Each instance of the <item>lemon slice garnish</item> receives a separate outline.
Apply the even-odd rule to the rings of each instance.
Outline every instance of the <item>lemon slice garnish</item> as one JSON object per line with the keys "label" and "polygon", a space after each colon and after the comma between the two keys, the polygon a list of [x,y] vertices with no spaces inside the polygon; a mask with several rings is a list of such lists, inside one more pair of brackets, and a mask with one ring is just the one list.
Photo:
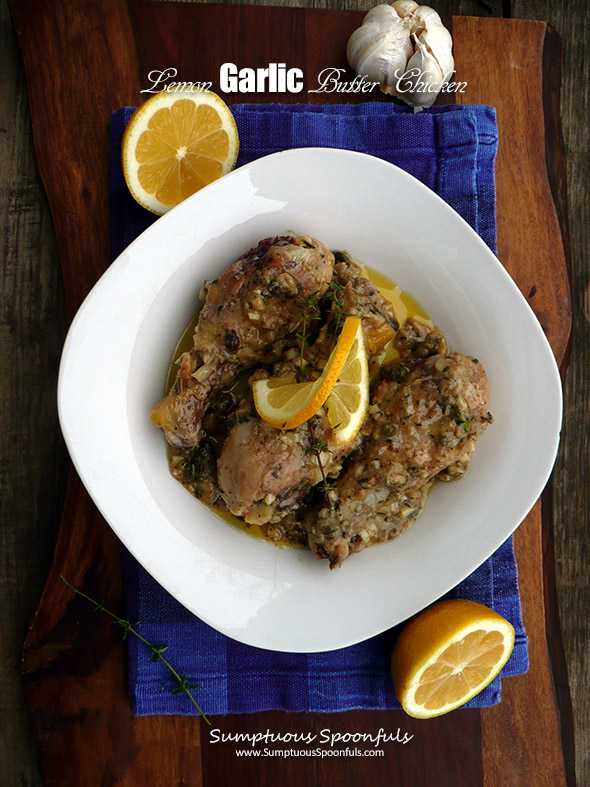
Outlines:
{"label": "lemon slice garnish", "polygon": [[349,442],[356,436],[365,419],[369,402],[369,372],[367,358],[364,346],[362,327],[359,327],[345,363],[336,383],[326,401],[326,408],[329,422],[333,430],[334,442],[339,445]]}
{"label": "lemon slice garnish", "polygon": [[220,97],[209,91],[182,90],[177,92],[163,91],[154,95],[136,110],[127,126],[122,143],[122,163],[125,180],[132,195],[142,206],[155,213],[161,215],[194,193],[234,168],[239,148],[238,133],[232,113]]}
{"label": "lemon slice garnish", "polygon": [[364,421],[368,404],[368,367],[364,348],[362,326],[359,318],[347,317],[336,345],[321,375],[316,381],[297,383],[294,377],[262,379],[252,384],[255,407],[262,419],[280,429],[293,429],[310,419],[325,403],[336,442],[346,442],[354,436]]}
{"label": "lemon slice garnish", "polygon": [[408,714],[417,718],[429,718],[441,715],[460,707],[476,695],[496,677],[507,661],[513,649],[515,633],[511,624],[491,609],[471,601],[457,599],[437,603],[422,612],[405,627],[397,640],[392,656],[392,673],[397,699]]}

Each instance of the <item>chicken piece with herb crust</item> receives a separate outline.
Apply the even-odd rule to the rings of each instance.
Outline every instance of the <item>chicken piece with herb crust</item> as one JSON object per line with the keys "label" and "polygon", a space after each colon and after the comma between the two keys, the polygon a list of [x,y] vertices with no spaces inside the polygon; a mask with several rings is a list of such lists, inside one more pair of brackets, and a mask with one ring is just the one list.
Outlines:
{"label": "chicken piece with herb crust", "polygon": [[219,280],[207,283],[201,295],[204,301],[195,330],[193,349],[181,355],[176,381],[170,392],[150,413],[151,421],[163,429],[167,440],[172,446],[193,447],[199,443],[201,432],[201,421],[213,391],[231,381],[238,370],[258,362],[269,363],[277,361],[302,324],[302,301],[313,295],[320,297],[325,293],[332,278],[334,258],[332,253],[319,242],[306,236],[296,237],[285,236],[265,239],[224,272]]}
{"label": "chicken piece with herb crust", "polygon": [[362,321],[364,342],[369,364],[375,361],[381,351],[395,336],[399,326],[393,307],[381,294],[378,288],[364,275],[362,266],[346,252],[336,252],[333,277],[323,299],[310,298],[307,305],[307,318],[310,325],[322,319],[322,312],[326,312],[324,322],[314,342],[308,345],[306,336],[300,345],[298,353],[294,348],[288,352],[286,357],[274,366],[272,377],[286,377],[295,374],[299,380],[316,379],[321,373],[334,345],[335,339],[347,316],[358,317]]}
{"label": "chicken piece with herb crust", "polygon": [[236,425],[229,433],[218,461],[218,480],[223,499],[230,511],[250,524],[278,523],[312,488],[323,481],[322,472],[317,460],[318,454],[326,478],[333,477],[340,472],[343,459],[360,444],[360,437],[348,444],[338,447],[334,442],[326,414],[322,411],[309,422],[295,429],[282,431],[266,423],[256,416]]}
{"label": "chicken piece with herb crust", "polygon": [[375,356],[395,335],[400,326],[396,317],[392,304],[382,296],[377,286],[364,275],[363,268],[348,252],[336,252],[333,285],[338,288],[343,313],[361,318],[363,322],[363,327],[365,346],[369,359]]}
{"label": "chicken piece with herb crust", "polygon": [[401,358],[381,370],[381,379],[374,392],[369,416],[361,431],[363,442],[361,449],[350,461],[330,493],[331,505],[324,506],[317,517],[306,523],[309,546],[318,558],[328,558],[331,568],[338,567],[349,555],[371,544],[390,540],[408,528],[420,514],[428,492],[435,479],[450,480],[464,474],[477,439],[492,418],[487,411],[488,387],[483,367],[476,359],[457,353],[448,354],[446,343],[439,333],[420,321],[412,320],[400,333],[395,342]]}

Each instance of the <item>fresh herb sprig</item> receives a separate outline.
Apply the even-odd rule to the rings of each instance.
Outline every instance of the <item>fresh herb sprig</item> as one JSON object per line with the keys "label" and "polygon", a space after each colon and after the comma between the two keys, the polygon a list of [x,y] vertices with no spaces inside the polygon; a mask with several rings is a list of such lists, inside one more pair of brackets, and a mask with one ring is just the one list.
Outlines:
{"label": "fresh herb sprig", "polygon": [[211,723],[199,706],[192,693],[192,689],[201,687],[197,685],[189,684],[185,673],[181,676],[163,655],[167,650],[169,646],[158,646],[151,643],[142,636],[135,628],[139,623],[131,624],[128,618],[122,618],[106,608],[103,601],[96,601],[70,583],[60,571],[59,577],[73,592],[93,604],[95,612],[103,612],[112,618],[113,624],[120,626],[123,630],[123,640],[130,633],[145,644],[153,662],[161,661],[172,674],[175,685],[171,692],[172,696],[182,693],[187,695],[207,724],[211,727]]}
{"label": "fresh herb sprig", "polygon": [[304,352],[307,345],[310,333],[310,327],[313,322],[321,319],[321,307],[316,293],[313,293],[306,297],[299,296],[299,300],[302,307],[302,312],[298,315],[293,315],[303,319],[301,330],[295,334],[300,343],[299,373],[303,374]]}
{"label": "fresh herb sprig", "polygon": [[322,489],[331,508],[334,510],[334,504],[329,494],[330,490],[334,489],[335,482],[328,481],[325,473],[325,469],[320,455],[324,452],[331,452],[327,445],[321,437],[316,437],[311,421],[308,421],[308,428],[313,442],[305,449],[305,454],[313,454],[316,458],[322,477]]}
{"label": "fresh herb sprig", "polygon": [[336,316],[336,323],[334,327],[329,327],[330,334],[335,338],[338,336],[341,326],[345,318],[352,315],[344,310],[343,306],[344,292],[345,286],[333,280],[329,285],[325,295],[326,302],[332,303],[330,317]]}

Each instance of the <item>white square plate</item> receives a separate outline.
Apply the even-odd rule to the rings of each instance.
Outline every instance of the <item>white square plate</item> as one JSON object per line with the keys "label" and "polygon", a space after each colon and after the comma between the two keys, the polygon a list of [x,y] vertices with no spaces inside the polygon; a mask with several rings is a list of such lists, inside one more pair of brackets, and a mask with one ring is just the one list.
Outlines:
{"label": "white square plate", "polygon": [[[100,511],[129,550],[172,595],[211,626],[246,644],[277,650],[307,652],[336,649],[365,639],[406,619],[445,593],[481,564],[509,536],[530,510],[546,483],[556,455],[561,419],[561,386],[554,357],[538,321],[509,275],[476,233],[446,203],[409,174],[372,156],[340,150],[311,148],[277,153],[238,169],[189,198],[152,225],[112,264],[86,299],[72,323],[63,352],[59,381],[59,412],[63,432],[76,469]],[[480,437],[469,474],[458,483],[436,485],[418,522],[397,540],[355,554],[336,572],[304,550],[281,549],[233,528],[188,494],[169,474],[163,434],[148,421],[149,410],[163,394],[163,384],[175,343],[195,311],[203,280],[216,277],[261,239],[288,231],[315,236],[331,249],[347,249],[358,259],[389,276],[418,299],[447,337],[452,349],[477,356],[489,377],[494,424]]]}

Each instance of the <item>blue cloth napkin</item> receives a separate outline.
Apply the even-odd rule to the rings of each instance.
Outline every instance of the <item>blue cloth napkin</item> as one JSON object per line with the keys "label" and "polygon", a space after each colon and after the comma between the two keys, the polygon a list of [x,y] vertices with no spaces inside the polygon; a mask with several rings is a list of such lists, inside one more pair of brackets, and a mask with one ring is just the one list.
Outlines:
{"label": "blue cloth napkin", "polygon": [[[188,682],[199,685],[194,694],[206,714],[240,713],[272,709],[299,711],[340,711],[363,708],[378,709],[397,708],[388,666],[397,628],[342,650],[311,654],[276,653],[243,645],[208,627],[170,596],[128,553],[125,557],[125,586],[129,619],[141,622],[140,632],[150,643],[168,645],[167,656],[181,674],[186,672]],[[270,153],[294,147],[323,146],[365,151],[402,167],[435,191],[465,218],[495,252],[496,240],[494,166],[498,137],[494,109],[483,106],[443,106],[413,114],[409,109],[383,103],[339,106],[283,105],[239,105],[232,107],[241,142],[238,166]],[[528,668],[528,646],[521,615],[517,570],[511,537],[486,561],[448,596],[471,599],[494,609],[516,627],[516,647],[500,677],[523,674]],[[185,694],[171,695],[171,675],[161,663],[152,661],[144,645],[132,637],[129,641],[129,694],[133,714],[196,714],[196,710]],[[128,193],[121,173],[120,152],[122,133],[134,109],[126,107],[113,113],[111,131],[111,238],[113,259],[156,218],[137,205]],[[501,681],[499,677],[467,705],[477,708],[500,702]]]}

